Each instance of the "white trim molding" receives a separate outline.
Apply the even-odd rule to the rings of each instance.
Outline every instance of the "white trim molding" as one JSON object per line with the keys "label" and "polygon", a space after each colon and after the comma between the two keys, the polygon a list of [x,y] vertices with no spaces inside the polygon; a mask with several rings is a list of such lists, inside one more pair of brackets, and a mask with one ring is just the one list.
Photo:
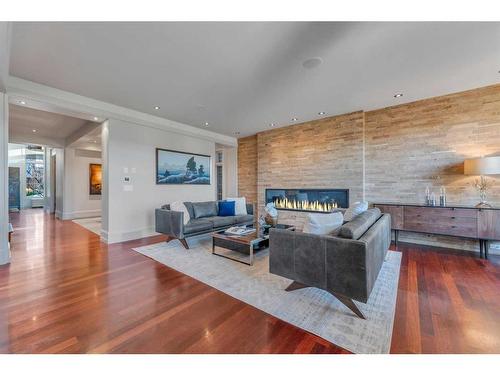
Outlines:
{"label": "white trim molding", "polygon": [[237,146],[237,138],[231,137],[213,132],[141,112],[72,93],[36,83],[16,77],[8,76],[6,84],[6,89],[12,101],[21,100],[21,99],[35,103],[33,107],[39,109],[43,106],[48,110],[80,118],[85,118],[89,115],[96,116],[103,118],[113,118],[149,127],[208,140],[230,146]]}
{"label": "white trim molding", "polygon": [[97,210],[84,210],[69,212],[63,212],[62,215],[62,220],[70,220],[87,218],[96,217],[100,217],[101,215],[101,210],[99,209]]}
{"label": "white trim molding", "polygon": [[149,237],[159,235],[159,233],[155,232],[154,227],[144,228],[132,231],[126,232],[109,232],[101,229],[101,240],[106,243],[110,244],[124,242],[132,240],[140,239]]}
{"label": "white trim molding", "polygon": [[6,264],[10,262],[10,246],[8,242],[9,221],[8,206],[8,123],[8,96],[0,92],[0,265]]}

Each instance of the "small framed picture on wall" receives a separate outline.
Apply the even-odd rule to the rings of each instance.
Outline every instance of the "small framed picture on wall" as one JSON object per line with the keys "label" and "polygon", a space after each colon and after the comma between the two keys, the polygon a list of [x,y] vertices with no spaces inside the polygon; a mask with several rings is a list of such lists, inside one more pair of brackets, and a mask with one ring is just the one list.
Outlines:
{"label": "small framed picture on wall", "polygon": [[102,165],[100,164],[90,164],[89,167],[89,194],[92,195],[101,195],[102,191]]}

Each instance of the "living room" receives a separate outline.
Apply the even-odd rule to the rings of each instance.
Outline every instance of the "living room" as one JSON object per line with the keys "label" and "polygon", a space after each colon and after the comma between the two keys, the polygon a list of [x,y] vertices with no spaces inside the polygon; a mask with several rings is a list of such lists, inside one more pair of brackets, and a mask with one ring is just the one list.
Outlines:
{"label": "living room", "polygon": [[[500,349],[499,303],[500,239],[500,83],[498,46],[500,27],[498,22],[385,21],[371,18],[368,22],[352,16],[349,21],[293,18],[280,22],[238,22],[239,17],[206,22],[133,22],[16,22],[0,22],[1,149],[17,151],[18,144],[43,155],[44,182],[39,189],[44,210],[9,209],[9,198],[0,207],[0,353],[245,354],[464,354],[464,361],[476,361],[466,354],[498,354]],[[2,168],[27,168],[1,151]],[[7,174],[1,173],[0,184],[5,197],[14,196]],[[101,168],[93,175],[91,164]]]}

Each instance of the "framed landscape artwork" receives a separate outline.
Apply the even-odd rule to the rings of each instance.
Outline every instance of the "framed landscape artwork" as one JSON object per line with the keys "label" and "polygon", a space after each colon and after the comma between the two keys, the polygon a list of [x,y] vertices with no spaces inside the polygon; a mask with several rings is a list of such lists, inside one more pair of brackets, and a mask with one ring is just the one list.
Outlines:
{"label": "framed landscape artwork", "polygon": [[102,185],[102,168],[101,164],[90,164],[89,167],[89,194],[92,195],[101,195]]}
{"label": "framed landscape artwork", "polygon": [[210,177],[211,167],[210,156],[156,148],[156,184],[179,184],[202,185],[210,185],[211,181],[211,175]]}

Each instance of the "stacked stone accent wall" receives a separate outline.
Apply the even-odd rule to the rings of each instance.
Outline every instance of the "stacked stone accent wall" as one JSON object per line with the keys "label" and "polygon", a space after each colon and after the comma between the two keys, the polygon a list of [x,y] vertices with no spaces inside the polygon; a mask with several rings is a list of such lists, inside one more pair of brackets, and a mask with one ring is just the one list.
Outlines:
{"label": "stacked stone accent wall", "polygon": [[[438,196],[440,186],[446,186],[448,204],[473,205],[478,202],[478,195],[473,185],[475,177],[463,175],[463,160],[474,157],[500,155],[500,85],[486,87],[367,112],[357,112],[266,131],[239,140],[239,180],[240,193],[252,201],[256,199],[261,212],[264,204],[266,188],[309,188],[322,187],[350,189],[350,202],[365,199],[371,202],[423,203],[426,185]],[[450,237],[409,234],[401,234],[401,240],[420,243],[477,250],[476,241],[465,241]],[[500,207],[500,176],[488,176],[493,184],[488,193],[488,200],[495,206]],[[305,215],[301,213],[280,211],[280,222],[295,223],[300,227]]]}
{"label": "stacked stone accent wall", "polygon": [[238,187],[239,195],[246,197],[247,202],[257,204],[257,135],[247,137],[238,139]]}

